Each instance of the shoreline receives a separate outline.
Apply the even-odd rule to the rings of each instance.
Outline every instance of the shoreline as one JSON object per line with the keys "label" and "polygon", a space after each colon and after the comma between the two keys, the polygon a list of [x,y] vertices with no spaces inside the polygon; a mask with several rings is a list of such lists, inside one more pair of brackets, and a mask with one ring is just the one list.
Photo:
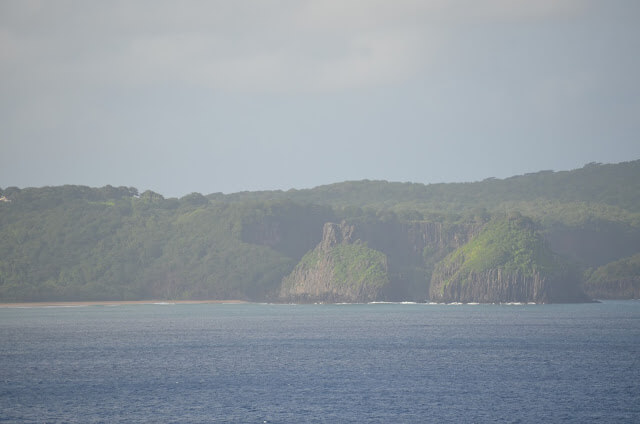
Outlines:
{"label": "shoreline", "polygon": [[69,307],[92,306],[117,306],[121,305],[162,304],[239,304],[250,303],[242,300],[140,300],[138,301],[68,301],[50,302],[46,301],[40,302],[27,302],[5,303],[0,303],[0,308],[20,308],[43,307]]}

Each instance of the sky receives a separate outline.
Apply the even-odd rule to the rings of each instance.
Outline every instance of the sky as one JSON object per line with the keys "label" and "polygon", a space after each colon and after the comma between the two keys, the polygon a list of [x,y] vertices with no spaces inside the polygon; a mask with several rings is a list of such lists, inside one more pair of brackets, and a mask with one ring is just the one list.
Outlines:
{"label": "sky", "polygon": [[640,158],[640,3],[636,0],[468,0],[361,0],[123,1],[1,0],[0,5],[0,187],[36,187],[61,184],[133,186],[141,192],[150,189],[171,198],[188,194],[302,188],[343,181],[365,179],[427,183],[476,181],[491,177],[502,178],[542,170],[570,170],[591,162],[616,163]]}

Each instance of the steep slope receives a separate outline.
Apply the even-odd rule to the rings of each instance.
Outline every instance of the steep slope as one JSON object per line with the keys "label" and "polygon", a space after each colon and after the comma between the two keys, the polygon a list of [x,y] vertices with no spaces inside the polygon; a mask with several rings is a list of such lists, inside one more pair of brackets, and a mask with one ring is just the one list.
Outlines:
{"label": "steep slope", "polygon": [[387,256],[389,284],[384,290],[384,301],[425,301],[428,297],[429,282],[435,264],[452,251],[467,243],[483,227],[482,222],[468,222],[453,224],[447,224],[439,222],[415,221],[405,221],[386,214],[382,214],[374,219],[365,217],[350,219],[346,221],[353,228],[352,240],[362,240],[369,247],[383,253]]}
{"label": "steep slope", "polygon": [[430,295],[431,300],[442,302],[479,302],[483,303],[528,302],[544,303],[559,302],[578,302],[588,300],[585,294],[580,290],[578,277],[569,265],[557,256],[548,248],[536,226],[531,220],[518,214],[513,214],[509,216],[491,221],[478,236],[437,264],[431,280]]}
{"label": "steep slope", "polygon": [[383,290],[389,283],[387,271],[387,258],[383,253],[369,248],[360,240],[352,240],[353,227],[344,223],[340,224],[327,223],[324,227],[322,240],[316,248],[304,255],[301,261],[283,281],[280,293],[280,300],[288,302],[368,302],[380,299]]}
{"label": "steep slope", "polygon": [[615,261],[600,267],[592,273],[585,283],[585,290],[589,296],[598,299],[640,299],[640,253],[630,257]]}

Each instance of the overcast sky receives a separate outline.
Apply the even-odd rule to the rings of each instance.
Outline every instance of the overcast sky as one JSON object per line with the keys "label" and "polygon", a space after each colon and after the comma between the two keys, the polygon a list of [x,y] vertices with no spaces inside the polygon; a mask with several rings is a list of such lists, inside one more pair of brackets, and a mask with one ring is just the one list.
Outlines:
{"label": "overcast sky", "polygon": [[304,188],[347,180],[376,179],[427,183],[481,180],[549,169],[558,171],[578,168],[589,162],[617,162],[640,159],[640,1],[534,0],[482,0],[460,1],[429,0],[161,1],[1,1],[0,6],[0,188],[70,184],[130,186],[178,197],[194,191],[205,193],[250,190]]}

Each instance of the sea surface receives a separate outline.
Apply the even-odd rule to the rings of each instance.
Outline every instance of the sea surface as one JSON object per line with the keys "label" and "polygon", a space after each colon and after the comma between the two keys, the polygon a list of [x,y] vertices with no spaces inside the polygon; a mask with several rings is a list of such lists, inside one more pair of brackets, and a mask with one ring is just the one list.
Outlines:
{"label": "sea surface", "polygon": [[640,301],[606,301],[601,303],[570,305],[447,305],[419,304],[281,305],[259,304],[166,304],[66,307],[0,308],[0,422],[75,423],[151,422],[324,423],[487,423],[640,423]]}

